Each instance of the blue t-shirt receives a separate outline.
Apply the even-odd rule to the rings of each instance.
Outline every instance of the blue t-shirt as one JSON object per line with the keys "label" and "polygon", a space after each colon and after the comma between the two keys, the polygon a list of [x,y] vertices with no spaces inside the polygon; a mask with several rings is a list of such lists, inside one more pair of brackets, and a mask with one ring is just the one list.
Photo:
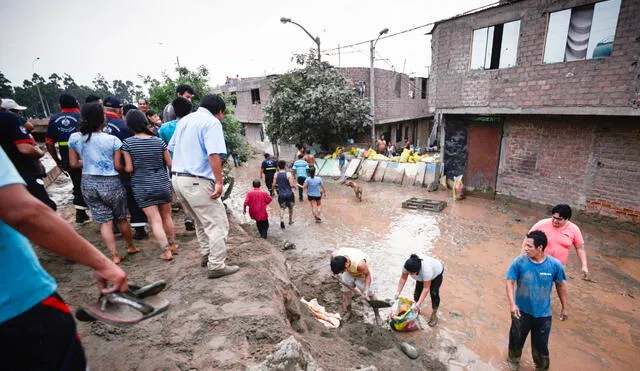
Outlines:
{"label": "blue t-shirt", "polygon": [[115,176],[119,173],[115,170],[114,163],[114,151],[119,150],[123,144],[116,136],[104,133],[92,133],[89,141],[87,142],[88,135],[84,135],[79,132],[71,134],[69,141],[69,146],[78,153],[83,163],[82,174],[106,176]]}
{"label": "blue t-shirt", "polygon": [[176,126],[179,120],[172,120],[162,124],[158,132],[159,137],[167,144],[168,144],[172,137],[176,129]]}
{"label": "blue t-shirt", "polygon": [[308,163],[304,160],[302,159],[298,159],[300,160],[296,160],[293,164],[293,168],[295,169],[296,173],[296,177],[301,177],[305,178],[309,175],[307,175]]}
{"label": "blue t-shirt", "polygon": [[521,311],[537,318],[551,316],[551,293],[554,282],[560,283],[566,280],[564,269],[561,263],[556,259],[551,256],[546,256],[545,260],[539,264],[535,263],[526,255],[521,255],[515,258],[508,271],[505,276],[507,279],[516,281],[517,285],[515,295],[515,302]]}
{"label": "blue t-shirt", "polygon": [[133,136],[126,123],[126,121],[121,118],[114,116],[107,112],[106,117],[106,123],[103,129],[103,132],[117,137],[122,141],[127,138]]}
{"label": "blue t-shirt", "polygon": [[321,177],[315,176],[314,178],[308,177],[305,180],[305,184],[307,184],[307,194],[310,196],[317,197],[321,197],[321,184],[323,184],[323,181]]}
{"label": "blue t-shirt", "polygon": [[[4,221],[0,221],[0,324],[17,316],[28,310],[55,292],[57,288],[56,282],[41,266],[28,240],[21,234],[8,225]],[[0,166],[3,170],[0,174],[0,188],[13,184],[25,184],[15,168],[3,150],[0,148]]]}

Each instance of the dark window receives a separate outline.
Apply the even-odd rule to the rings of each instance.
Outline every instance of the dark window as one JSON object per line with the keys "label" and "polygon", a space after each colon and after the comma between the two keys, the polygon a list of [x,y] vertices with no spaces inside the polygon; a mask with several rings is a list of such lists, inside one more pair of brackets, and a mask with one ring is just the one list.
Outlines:
{"label": "dark window", "polygon": [[251,92],[252,104],[261,104],[260,97],[259,89],[252,89]]}
{"label": "dark window", "polygon": [[427,97],[427,79],[425,78],[421,78],[421,99],[426,99]]}
{"label": "dark window", "polygon": [[235,92],[231,92],[230,95],[230,99],[233,106],[237,106],[237,93]]}

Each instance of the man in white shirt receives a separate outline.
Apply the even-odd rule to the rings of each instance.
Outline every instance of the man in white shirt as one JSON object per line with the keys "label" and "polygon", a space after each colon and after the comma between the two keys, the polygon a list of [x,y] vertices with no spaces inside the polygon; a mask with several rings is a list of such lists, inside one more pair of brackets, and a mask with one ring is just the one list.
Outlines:
{"label": "man in white shirt", "polygon": [[182,118],[178,124],[169,144],[169,151],[173,153],[172,182],[175,192],[188,213],[194,216],[196,224],[196,232],[200,248],[202,266],[208,268],[208,278],[217,278],[232,274],[239,270],[238,266],[225,265],[226,253],[226,241],[228,234],[228,221],[225,209],[220,197],[223,191],[222,161],[226,154],[226,147],[221,122],[226,108],[223,99],[215,95],[207,95],[202,100],[198,110]]}

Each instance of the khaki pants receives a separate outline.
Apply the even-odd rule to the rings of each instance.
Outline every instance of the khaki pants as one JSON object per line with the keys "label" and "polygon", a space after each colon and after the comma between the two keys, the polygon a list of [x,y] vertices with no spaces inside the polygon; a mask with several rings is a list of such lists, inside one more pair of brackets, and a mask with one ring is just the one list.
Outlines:
{"label": "khaki pants", "polygon": [[212,271],[225,268],[226,250],[226,241],[228,234],[228,221],[225,208],[220,198],[212,199],[208,196],[214,192],[214,183],[204,179],[191,177],[179,176],[173,175],[172,182],[174,189],[186,212],[194,217],[201,256],[208,255],[208,263],[207,268]]}

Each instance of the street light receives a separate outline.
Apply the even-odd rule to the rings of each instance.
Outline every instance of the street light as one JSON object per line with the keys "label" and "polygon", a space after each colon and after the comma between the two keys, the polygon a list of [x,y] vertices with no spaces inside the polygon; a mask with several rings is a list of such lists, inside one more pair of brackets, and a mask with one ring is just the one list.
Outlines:
{"label": "street light", "polygon": [[[36,87],[37,91],[43,111],[43,115],[46,117],[49,116],[46,110],[44,103],[39,87],[39,82],[36,82]],[[32,62],[32,75],[35,75],[35,64],[39,59],[40,61],[40,57],[36,57]]]}
{"label": "street light", "polygon": [[317,45],[318,57],[318,61],[322,60],[321,59],[320,39],[319,36],[314,37],[301,25],[293,21],[290,18],[282,17],[281,16],[280,20],[283,24],[292,23],[296,25],[302,29]]}
{"label": "street light", "polygon": [[372,141],[371,145],[375,146],[376,137],[375,132],[376,117],[375,114],[375,76],[374,69],[375,51],[375,47],[377,43],[381,36],[389,32],[389,28],[385,28],[380,31],[378,37],[374,40],[370,40],[370,85],[369,89],[370,93],[370,107],[372,119],[372,123],[371,136]]}

